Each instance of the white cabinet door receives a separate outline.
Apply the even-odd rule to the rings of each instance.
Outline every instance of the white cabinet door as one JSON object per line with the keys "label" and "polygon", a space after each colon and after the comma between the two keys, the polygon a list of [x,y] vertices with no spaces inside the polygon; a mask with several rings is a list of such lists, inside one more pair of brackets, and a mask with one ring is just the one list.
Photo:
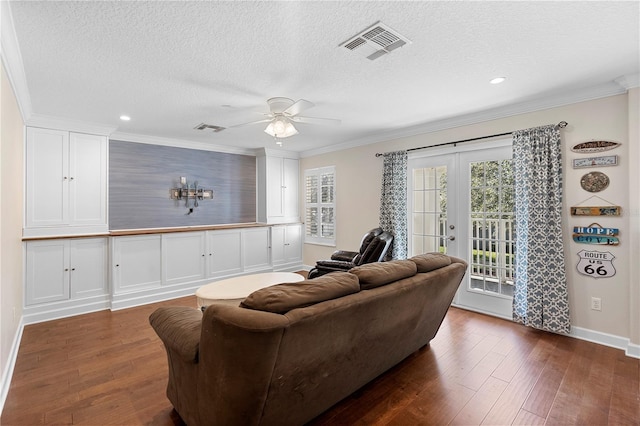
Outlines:
{"label": "white cabinet door", "polygon": [[107,223],[107,198],[106,194],[107,182],[107,144],[106,137],[93,135],[70,133],[69,140],[69,200],[70,204],[69,213],[69,224],[74,225],[101,225]]}
{"label": "white cabinet door", "polygon": [[79,239],[69,241],[70,247],[70,256],[71,298],[76,299],[85,297],[98,296],[108,294],[107,264],[108,264],[107,242],[106,238],[94,238],[90,239]]}
{"label": "white cabinet door", "polygon": [[63,240],[32,241],[26,244],[26,287],[25,302],[26,306],[69,299],[69,254],[68,241]]}
{"label": "white cabinet door", "polygon": [[274,266],[281,266],[287,264],[295,265],[301,262],[302,258],[302,251],[301,228],[301,224],[292,224],[288,225],[283,225],[273,226],[271,230],[272,261]]}
{"label": "white cabinet door", "polygon": [[250,228],[242,230],[243,263],[244,271],[251,271],[267,269],[271,268],[269,244],[269,227],[262,227],[260,228]]}
{"label": "white cabinet door", "polygon": [[282,218],[284,215],[284,181],[283,158],[275,157],[266,157],[267,181],[267,195],[266,199],[267,203],[267,216],[272,219],[277,218]]}
{"label": "white cabinet door", "polygon": [[242,234],[240,229],[233,230],[207,231],[207,262],[208,268],[207,275],[210,277],[216,277],[240,273],[243,271],[242,257]]}
{"label": "white cabinet door", "polygon": [[295,220],[299,220],[299,209],[298,192],[299,182],[299,161],[296,159],[283,158],[283,215],[286,219]]}
{"label": "white cabinet door", "polygon": [[286,259],[285,252],[286,226],[282,225],[283,226],[275,226],[271,227],[271,251],[272,261],[273,265],[284,264]]}
{"label": "white cabinet door", "polygon": [[205,278],[205,253],[206,249],[205,244],[205,232],[188,232],[186,233],[164,234],[162,237],[162,245],[163,269],[164,277],[163,281],[165,285],[179,284],[201,280]]}
{"label": "white cabinet door", "polygon": [[62,239],[26,242],[26,306],[53,302],[77,299],[94,296],[102,296],[108,294],[107,266],[107,243],[105,238],[91,238],[74,240]]}
{"label": "white cabinet door", "polygon": [[24,236],[30,236],[101,232],[107,232],[107,206],[108,148],[107,137],[36,128],[27,128],[26,161],[25,227]]}
{"label": "white cabinet door", "polygon": [[285,258],[287,262],[293,262],[302,260],[302,238],[301,225],[297,224],[287,225],[286,230],[285,253]]}
{"label": "white cabinet door", "polygon": [[113,238],[112,261],[113,286],[115,294],[122,293],[144,289],[160,287],[162,274],[161,265],[161,235],[134,236],[125,236]]}
{"label": "white cabinet door", "polygon": [[287,158],[269,153],[265,150],[256,157],[257,188],[257,218],[258,222],[275,223],[290,223],[299,221],[299,160],[295,158]]}
{"label": "white cabinet door", "polygon": [[[26,159],[26,227],[46,227],[63,225],[68,223],[68,208],[69,182],[68,167],[69,153],[68,132],[35,128],[27,128]],[[15,203],[19,202],[18,195]]]}

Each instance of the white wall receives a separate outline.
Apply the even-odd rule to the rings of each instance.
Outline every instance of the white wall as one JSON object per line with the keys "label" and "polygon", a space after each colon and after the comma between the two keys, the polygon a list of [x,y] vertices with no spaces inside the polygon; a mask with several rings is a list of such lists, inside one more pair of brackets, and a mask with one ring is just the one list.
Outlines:
{"label": "white wall", "polygon": [[[638,106],[630,107],[629,96],[624,94],[475,124],[343,150],[301,159],[301,172],[306,169],[332,165],[336,165],[337,209],[337,247],[341,249],[356,249],[362,235],[369,229],[378,225],[379,197],[381,180],[382,158],[376,158],[375,153],[418,147],[567,121],[570,125],[563,130],[565,203],[563,222],[572,326],[602,335],[611,335],[639,343],[637,325],[633,324],[638,316],[637,308],[630,307],[630,299],[639,305],[638,256],[631,257],[631,231],[637,236],[637,222],[633,232],[629,220],[638,221],[638,191],[632,192],[636,209],[633,218],[630,206],[630,166],[637,170],[638,153],[633,161],[629,159],[630,145],[638,146],[637,131],[630,136],[630,128],[638,126]],[[586,169],[572,169],[571,159],[579,156],[569,150],[577,143],[594,139],[618,141],[624,145],[609,153],[620,156],[620,166],[600,169],[610,177],[610,187],[596,195],[623,207],[623,216],[618,218],[576,218],[569,215],[569,208],[584,201],[592,195],[581,188],[579,182]],[[598,280],[578,274],[575,267],[579,259],[576,253],[584,248],[593,250],[599,247],[574,243],[571,238],[573,226],[586,225],[597,221],[604,227],[620,228],[621,246],[608,248],[616,257],[614,264],[618,272],[614,277]],[[307,265],[314,265],[317,259],[327,258],[335,248],[305,244],[303,261]],[[591,296],[602,298],[602,312],[590,310]],[[630,279],[632,267],[636,278],[634,282]],[[590,338],[589,333],[584,333],[579,337]],[[630,119],[631,114],[637,115]]]}
{"label": "white wall", "polygon": [[23,122],[17,102],[3,65],[0,78],[0,202],[0,370],[2,374],[0,385],[0,407],[2,406],[8,387],[9,371],[15,358],[20,335],[23,301],[22,270],[23,264],[22,253],[22,204],[20,191],[23,186]]}

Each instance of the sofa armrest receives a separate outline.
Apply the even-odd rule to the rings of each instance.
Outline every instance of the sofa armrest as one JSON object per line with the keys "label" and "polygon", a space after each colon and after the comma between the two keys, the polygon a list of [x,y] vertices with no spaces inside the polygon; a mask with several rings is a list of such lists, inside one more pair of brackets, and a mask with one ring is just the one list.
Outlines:
{"label": "sofa armrest", "polygon": [[199,348],[202,324],[202,312],[198,309],[179,306],[181,307],[165,307],[159,308],[152,313],[149,319],[151,325],[168,350],[178,354],[183,361],[193,363],[198,362]]}
{"label": "sofa armrest", "polygon": [[346,261],[332,260],[321,260],[316,262],[316,267],[319,269],[325,268],[335,270],[339,270],[346,271],[356,266],[354,263]]}
{"label": "sofa armrest", "polygon": [[348,251],[340,250],[336,250],[331,256],[331,260],[345,261],[350,262],[354,262],[354,260],[359,253],[359,252]]}

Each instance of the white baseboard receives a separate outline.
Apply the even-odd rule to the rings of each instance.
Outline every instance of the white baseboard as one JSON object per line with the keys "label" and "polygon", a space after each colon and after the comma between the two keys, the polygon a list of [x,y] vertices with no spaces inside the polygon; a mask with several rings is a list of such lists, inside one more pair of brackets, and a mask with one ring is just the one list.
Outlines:
{"label": "white baseboard", "polygon": [[[626,356],[634,358],[640,358],[640,345],[631,343],[629,338],[609,334],[579,327],[572,326],[570,334],[567,336],[618,349],[625,351]],[[453,302],[451,306],[458,308],[475,312],[511,321],[511,318],[500,316],[490,312],[477,309],[474,309],[464,305],[458,305]]]}
{"label": "white baseboard", "polygon": [[25,308],[23,312],[23,321],[25,325],[33,324],[63,318],[100,311],[110,309],[110,302],[103,297],[98,297],[102,300],[85,300],[80,303],[69,305],[57,306],[53,305],[49,306],[41,306],[36,309],[32,307]]}
{"label": "white baseboard", "polygon": [[579,339],[626,351],[625,354],[630,357],[636,358],[640,358],[640,345],[631,343],[629,338],[609,334],[579,327],[572,326],[570,336]]}
{"label": "white baseboard", "polygon": [[0,416],[2,413],[9,390],[16,362],[21,340],[23,334],[24,324],[22,318],[21,318],[12,342],[11,348],[8,359],[2,374],[0,385]]}

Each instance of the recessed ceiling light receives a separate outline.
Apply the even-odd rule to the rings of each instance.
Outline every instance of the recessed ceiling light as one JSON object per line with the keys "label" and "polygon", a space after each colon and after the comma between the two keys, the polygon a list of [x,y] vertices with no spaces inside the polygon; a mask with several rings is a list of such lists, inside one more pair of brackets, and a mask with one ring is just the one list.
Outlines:
{"label": "recessed ceiling light", "polygon": [[129,121],[132,119],[128,116],[126,115],[122,115],[118,118],[120,118],[120,120],[125,121]]}
{"label": "recessed ceiling light", "polygon": [[506,79],[506,77],[497,77],[490,80],[491,85],[492,84],[499,84],[505,81]]}

